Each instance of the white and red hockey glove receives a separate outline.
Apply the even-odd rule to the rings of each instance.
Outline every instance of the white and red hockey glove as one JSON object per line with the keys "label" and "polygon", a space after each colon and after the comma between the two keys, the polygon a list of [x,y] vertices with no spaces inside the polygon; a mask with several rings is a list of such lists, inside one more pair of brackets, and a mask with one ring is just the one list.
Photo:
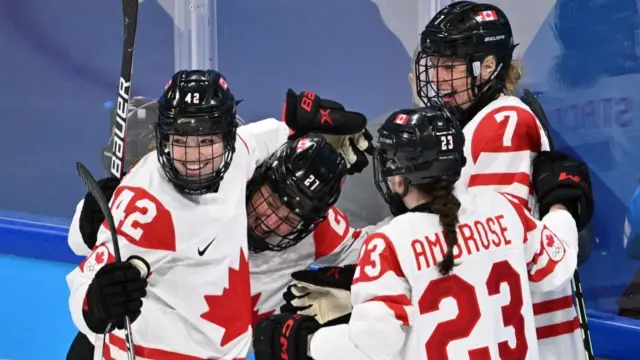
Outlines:
{"label": "white and red hockey glove", "polygon": [[316,270],[305,270],[294,272],[291,277],[296,281],[289,286],[283,296],[285,303],[280,309],[280,313],[295,313],[303,315],[313,316],[318,322],[324,326],[334,325],[348,322],[352,309],[350,288],[355,271],[356,265],[348,265],[341,267],[323,267]]}

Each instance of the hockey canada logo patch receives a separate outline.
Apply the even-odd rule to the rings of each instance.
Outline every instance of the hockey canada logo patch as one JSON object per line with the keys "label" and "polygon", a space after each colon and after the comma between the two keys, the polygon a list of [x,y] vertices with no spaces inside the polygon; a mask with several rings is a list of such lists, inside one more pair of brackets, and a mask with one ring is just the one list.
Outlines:
{"label": "hockey canada logo patch", "polygon": [[79,266],[81,271],[86,274],[93,274],[99,270],[103,266],[108,263],[114,262],[115,260],[114,256],[112,255],[107,246],[103,244],[97,247]]}
{"label": "hockey canada logo patch", "polygon": [[545,227],[542,232],[542,242],[545,250],[550,259],[554,261],[554,262],[558,262],[562,260],[564,256],[566,251],[562,243],[558,238],[552,231]]}

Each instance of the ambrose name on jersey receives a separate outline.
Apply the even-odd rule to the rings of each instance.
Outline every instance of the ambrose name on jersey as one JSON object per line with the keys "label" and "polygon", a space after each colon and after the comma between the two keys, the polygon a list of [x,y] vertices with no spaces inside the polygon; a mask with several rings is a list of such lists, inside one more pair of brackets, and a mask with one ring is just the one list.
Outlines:
{"label": "ambrose name on jersey", "polygon": [[[459,242],[455,244],[453,252],[455,260],[481,252],[492,249],[504,247],[512,244],[512,240],[507,235],[507,229],[504,219],[504,215],[489,216],[484,220],[477,220],[472,223],[461,223],[458,227]],[[438,264],[444,258],[447,246],[444,240],[444,236],[442,232],[437,233],[414,239],[411,243],[411,247],[415,258],[417,270],[427,269]]]}

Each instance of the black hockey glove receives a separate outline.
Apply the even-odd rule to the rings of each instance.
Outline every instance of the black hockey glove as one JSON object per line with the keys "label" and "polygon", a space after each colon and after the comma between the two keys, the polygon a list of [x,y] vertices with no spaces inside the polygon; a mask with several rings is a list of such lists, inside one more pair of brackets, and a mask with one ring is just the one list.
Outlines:
{"label": "black hockey glove", "polygon": [[323,267],[316,270],[304,270],[295,272],[291,275],[295,282],[288,286],[283,296],[285,303],[280,309],[280,313],[295,313],[312,316],[324,326],[348,323],[352,309],[350,291],[351,285],[355,271],[357,265],[348,265],[343,267]]}
{"label": "black hockey glove", "polygon": [[363,114],[356,112],[346,111],[343,105],[335,101],[331,100],[323,99],[313,92],[306,91],[296,94],[292,89],[288,89],[286,94],[285,103],[283,111],[283,120],[290,128],[293,131],[289,138],[290,140],[298,138],[312,132],[333,135],[351,135],[356,134],[364,130],[367,124],[367,119]]}
{"label": "black hockey glove", "polygon": [[[84,198],[84,202],[79,217],[79,229],[84,242],[89,249],[93,249],[96,243],[98,231],[105,218],[96,200],[91,193],[87,193]],[[117,187],[120,183],[120,179],[113,177],[108,177],[97,181],[106,198],[109,201],[113,195]]]}
{"label": "black hockey glove", "polygon": [[149,265],[142,257],[132,256],[125,262],[116,262],[107,264],[98,270],[87,290],[83,314],[84,320],[91,331],[95,333],[103,333],[109,324],[113,324],[111,328],[124,329],[124,317],[128,316],[132,322],[141,314],[142,300],[146,295],[147,282],[146,277],[142,277],[142,272],[132,261],[137,260],[137,264],[143,263],[146,268],[148,275]]}
{"label": "black hockey glove", "polygon": [[297,94],[291,89],[287,90],[283,112],[283,120],[291,130],[289,140],[296,139],[312,132],[323,134],[331,145],[344,157],[349,167],[347,172],[351,175],[360,172],[368,166],[369,161],[366,154],[373,155],[372,135],[366,130],[367,120],[363,114],[346,110],[342,104],[332,100],[323,99],[315,93],[306,91]]}
{"label": "black hockey glove", "polygon": [[594,203],[589,172],[586,164],[560,152],[554,151],[546,151],[538,154],[533,162],[532,180],[534,189],[538,199],[540,216],[542,217],[548,213],[553,204],[562,204],[567,208],[574,218],[579,231],[586,227],[592,218],[594,211]]}
{"label": "black hockey glove", "polygon": [[279,360],[283,359],[294,360],[312,360],[308,355],[309,341],[309,336],[317,331],[322,326],[313,317],[309,316],[294,314],[278,314],[261,320],[256,324],[253,335],[253,347],[256,360]]}

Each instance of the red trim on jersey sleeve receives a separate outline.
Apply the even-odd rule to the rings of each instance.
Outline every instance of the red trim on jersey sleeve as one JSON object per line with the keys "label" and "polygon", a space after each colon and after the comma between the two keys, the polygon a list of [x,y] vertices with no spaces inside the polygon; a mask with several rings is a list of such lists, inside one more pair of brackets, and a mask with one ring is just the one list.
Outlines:
{"label": "red trim on jersey sleeve", "polygon": [[540,133],[537,120],[531,112],[523,108],[516,106],[499,106],[486,114],[479,122],[472,135],[471,144],[471,154],[474,164],[483,152],[494,153],[504,153],[529,150],[536,153],[540,151],[542,146]]}
{"label": "red trim on jersey sleeve", "polygon": [[[139,345],[134,345],[134,352],[135,356],[150,360],[211,360],[214,358],[203,358],[156,348],[147,347]],[[108,341],[111,345],[124,352],[126,352],[126,343],[124,339],[110,332],[108,336]],[[112,358],[108,350],[108,346],[105,346],[105,350],[103,353],[105,359]],[[232,360],[244,360],[244,358],[235,358]],[[165,329],[160,331],[166,331]]]}
{"label": "red trim on jersey sleeve", "polygon": [[[85,292],[85,295],[83,299],[82,308],[84,311],[88,311],[88,302],[87,295]],[[87,290],[88,292],[88,289]]]}
{"label": "red trim on jersey sleeve", "polygon": [[562,310],[567,309],[573,307],[573,298],[572,294],[567,296],[561,297],[544,301],[533,303],[533,311],[535,316]]}
{"label": "red trim on jersey sleeve", "polygon": [[511,185],[515,183],[518,183],[528,187],[530,187],[530,174],[525,172],[519,172],[515,173],[482,173],[472,174],[470,177],[468,187],[480,186],[484,186]]}
{"label": "red trim on jersey sleeve", "polygon": [[[510,173],[506,172],[504,173],[478,173],[470,175],[468,186],[469,188],[477,186],[509,186],[515,184],[520,184],[524,186],[528,189],[527,193],[532,196],[533,192],[533,188],[530,179],[530,173],[525,172]],[[509,194],[528,210],[529,207],[529,202],[527,198],[513,194]]]}
{"label": "red trim on jersey sleeve", "polygon": [[348,217],[334,206],[327,212],[327,216],[325,220],[317,226],[312,235],[315,247],[315,259],[317,260],[331,254],[339,248],[346,238],[350,230]]}
{"label": "red trim on jersey sleeve", "polygon": [[577,315],[573,319],[558,323],[544,326],[537,327],[536,330],[538,340],[544,339],[551,338],[572,333],[580,328],[580,324]]}
{"label": "red trim on jersey sleeve", "polygon": [[238,134],[237,135],[240,140],[241,140],[249,154],[250,154],[249,148],[245,140]]}
{"label": "red trim on jersey sleeve", "polygon": [[523,244],[526,244],[528,240],[527,234],[530,232],[535,230],[538,226],[535,220],[534,221],[525,208],[524,205],[512,199],[513,195],[503,193],[499,193],[510,203],[520,219],[524,229],[525,235],[523,240]]}
{"label": "red trim on jersey sleeve", "polygon": [[358,262],[358,266],[354,276],[353,285],[359,283],[372,282],[378,280],[384,275],[390,272],[400,278],[406,278],[399,263],[397,254],[391,240],[385,234],[376,232],[370,235],[364,241],[362,245]]}
{"label": "red trim on jersey sleeve", "polygon": [[387,306],[394,314],[395,318],[405,326],[410,326],[408,314],[405,306],[410,306],[411,302],[407,295],[400,294],[398,295],[383,295],[377,296],[366,301],[369,302],[380,302]]}

